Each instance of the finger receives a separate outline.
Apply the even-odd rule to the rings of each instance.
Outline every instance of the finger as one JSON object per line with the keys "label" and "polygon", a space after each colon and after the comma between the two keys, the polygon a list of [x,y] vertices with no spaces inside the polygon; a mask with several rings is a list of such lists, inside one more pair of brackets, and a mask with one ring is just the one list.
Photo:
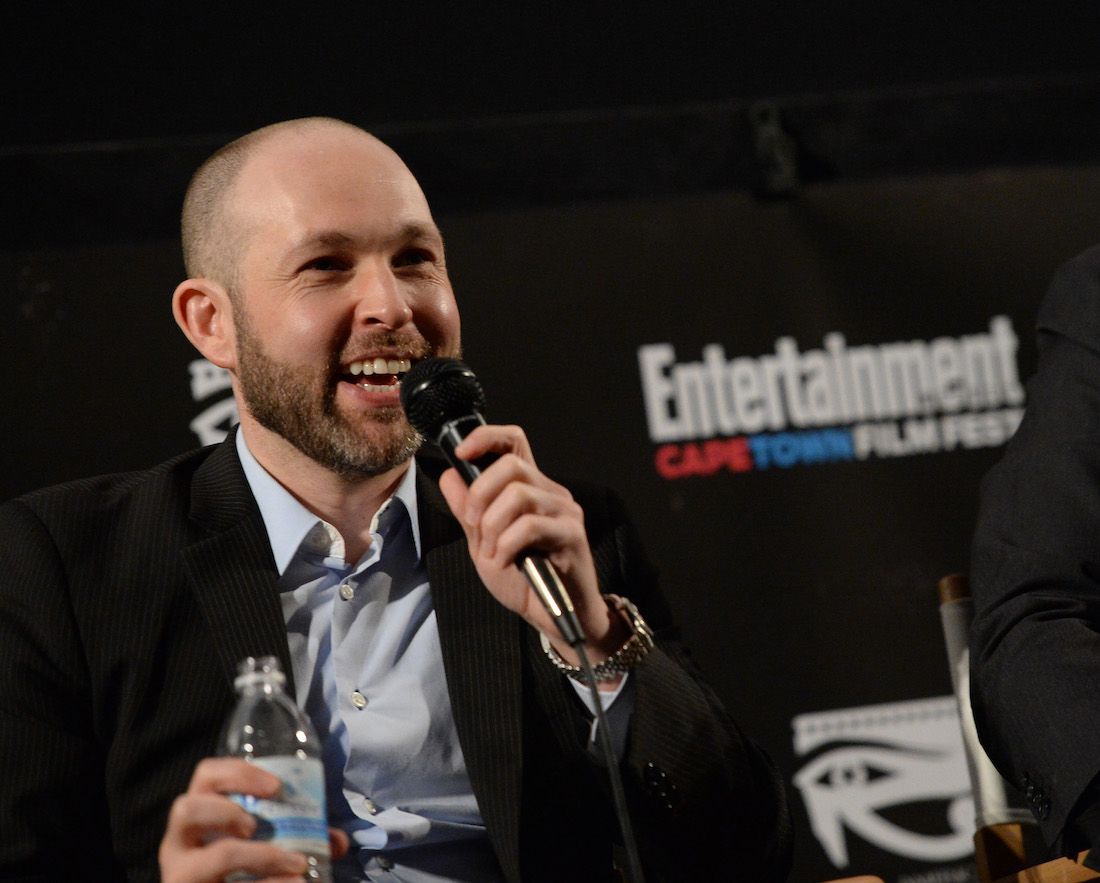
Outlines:
{"label": "finger", "polygon": [[571,496],[566,488],[556,483],[539,471],[535,465],[520,458],[513,454],[507,454],[491,465],[469,488],[469,496],[465,503],[463,517],[467,524],[477,524],[491,504],[510,484],[519,483],[533,486],[569,499]]}
{"label": "finger", "polygon": [[471,537],[471,528],[477,529],[483,513],[498,495],[512,483],[536,486],[567,499],[573,499],[566,488],[551,481],[532,466],[512,456],[508,456],[495,463],[471,485],[467,486],[455,468],[447,469],[440,478],[439,487],[450,509]]}
{"label": "finger", "polygon": [[256,765],[239,758],[224,757],[222,758],[206,758],[197,765],[188,788],[188,793],[241,793],[250,794],[260,797],[273,797],[278,794],[281,788],[281,783],[278,777]]}
{"label": "finger", "polygon": [[340,859],[348,853],[350,848],[350,839],[346,832],[341,829],[335,828],[329,828],[330,851],[332,860]]}
{"label": "finger", "polygon": [[[491,558],[495,556],[499,536],[524,515],[539,515],[544,517],[570,519],[576,523],[578,536],[583,530],[583,511],[568,493],[563,494],[543,488],[520,482],[511,482],[500,492],[484,511],[477,526],[480,532],[479,543],[479,552]],[[542,544],[533,547],[543,549]]]}
{"label": "finger", "polygon": [[183,795],[176,799],[171,807],[164,837],[165,842],[182,847],[201,846],[217,835],[237,837],[247,839],[255,832],[256,822],[253,816],[229,798],[216,794],[199,793]]}
{"label": "finger", "polygon": [[454,451],[461,459],[472,460],[488,453],[513,453],[530,462],[534,462],[532,450],[525,434],[520,427],[513,425],[504,425],[489,424],[476,427]]}
{"label": "finger", "polygon": [[[536,515],[524,515],[510,526],[499,539],[493,566],[504,569],[534,548],[540,550],[561,578],[566,594],[572,603],[586,639],[602,640],[609,629],[607,605],[603,602],[592,556],[582,527],[567,520]],[[520,597],[515,597],[505,605],[516,611],[531,625],[552,639],[569,644],[561,630],[561,625],[545,607],[541,596],[528,584]]]}
{"label": "finger", "polygon": [[270,843],[226,837],[196,849],[161,852],[161,875],[165,883],[210,883],[223,880],[229,873],[242,872],[262,878],[290,879],[301,880],[309,866],[304,855],[283,849]]}
{"label": "finger", "polygon": [[502,567],[513,562],[523,553],[533,549],[541,552],[549,558],[562,577],[566,578],[575,573],[586,573],[585,567],[592,560],[582,528],[564,519],[535,514],[525,514],[514,521],[497,538],[495,552],[491,559]]}

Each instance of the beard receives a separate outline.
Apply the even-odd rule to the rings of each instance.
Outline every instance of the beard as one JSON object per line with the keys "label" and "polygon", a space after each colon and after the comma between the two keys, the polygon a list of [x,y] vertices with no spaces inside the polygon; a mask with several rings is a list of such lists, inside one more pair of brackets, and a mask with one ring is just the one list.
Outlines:
{"label": "beard", "polygon": [[[282,437],[309,458],[350,482],[380,475],[408,461],[421,445],[423,438],[408,422],[401,407],[374,408],[368,414],[346,415],[336,406],[336,390],[340,375],[340,354],[334,353],[327,365],[320,367],[286,365],[267,355],[244,314],[239,310],[236,326],[239,383],[244,404],[259,424]],[[430,344],[421,336],[385,331],[359,337],[348,342],[347,352],[364,352],[374,348],[398,349],[414,360],[432,355]]]}

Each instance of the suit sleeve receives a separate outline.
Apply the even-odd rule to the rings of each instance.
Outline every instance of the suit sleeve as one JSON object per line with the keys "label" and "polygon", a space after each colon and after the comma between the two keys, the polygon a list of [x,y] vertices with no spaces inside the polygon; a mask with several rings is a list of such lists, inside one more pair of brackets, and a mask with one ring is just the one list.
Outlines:
{"label": "suit sleeve", "polygon": [[99,879],[111,879],[110,836],[103,790],[103,761],[94,739],[88,678],[78,635],[67,599],[66,580],[61,561],[44,526],[29,508],[16,501],[0,506],[0,879],[41,880],[69,879],[95,867]]}
{"label": "suit sleeve", "polygon": [[1100,249],[1093,249],[1060,269],[1039,314],[1039,368],[1029,384],[1026,416],[1000,463],[985,477],[971,565],[975,615],[971,636],[971,698],[980,735],[988,753],[1007,778],[1023,790],[1048,842],[1055,845],[1083,807],[1080,798],[1100,770],[1100,257]]}
{"label": "suit sleeve", "polygon": [[[648,876],[655,880],[716,879],[763,881],[786,880],[791,858],[791,838],[784,784],[766,753],[744,735],[700,675],[682,643],[651,566],[617,498],[607,498],[612,531],[615,567],[600,567],[613,582],[602,590],[625,595],[636,603],[655,632],[657,646],[630,676],[635,680],[635,705],[622,771],[637,836]],[[609,544],[597,541],[594,551],[598,562],[605,565]]]}

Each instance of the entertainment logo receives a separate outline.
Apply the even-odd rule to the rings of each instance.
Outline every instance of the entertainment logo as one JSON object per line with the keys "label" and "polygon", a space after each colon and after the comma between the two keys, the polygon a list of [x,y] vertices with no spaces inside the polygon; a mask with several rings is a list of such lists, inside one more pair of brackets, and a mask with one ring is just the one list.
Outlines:
{"label": "entertainment logo", "polygon": [[671,343],[653,343],[639,346],[638,357],[649,435],[656,446],[655,469],[666,479],[711,475],[721,470],[739,473],[776,467],[903,456],[1002,445],[1013,435],[1023,415],[1024,390],[1019,381],[1016,359],[1018,341],[1008,316],[991,317],[986,333],[850,347],[839,331],[825,334],[822,348],[801,352],[792,336],[777,339],[774,354],[728,358],[721,343],[704,346],[701,361],[678,362]]}

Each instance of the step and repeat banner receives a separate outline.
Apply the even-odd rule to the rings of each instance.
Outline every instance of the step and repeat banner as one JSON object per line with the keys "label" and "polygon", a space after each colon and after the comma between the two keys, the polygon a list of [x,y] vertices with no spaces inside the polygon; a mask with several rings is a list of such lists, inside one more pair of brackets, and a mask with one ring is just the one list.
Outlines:
{"label": "step and repeat banner", "polygon": [[[944,573],[965,569],[979,482],[1021,419],[1034,358],[1035,308],[1056,265],[1100,239],[1100,167],[1035,168],[815,186],[784,202],[762,203],[736,192],[441,216],[462,315],[466,357],[486,386],[490,420],[522,423],[547,471],[611,484],[626,498],[699,663],[739,722],[770,751],[788,781],[797,832],[796,882],[870,871],[904,883],[972,881],[973,808],[937,609],[935,582]],[[181,272],[177,244],[156,241],[0,255],[8,318],[2,333],[10,371],[4,388],[4,496],[81,475],[147,466],[193,445],[216,442],[236,419],[226,376],[191,352],[170,318],[169,298]]]}

